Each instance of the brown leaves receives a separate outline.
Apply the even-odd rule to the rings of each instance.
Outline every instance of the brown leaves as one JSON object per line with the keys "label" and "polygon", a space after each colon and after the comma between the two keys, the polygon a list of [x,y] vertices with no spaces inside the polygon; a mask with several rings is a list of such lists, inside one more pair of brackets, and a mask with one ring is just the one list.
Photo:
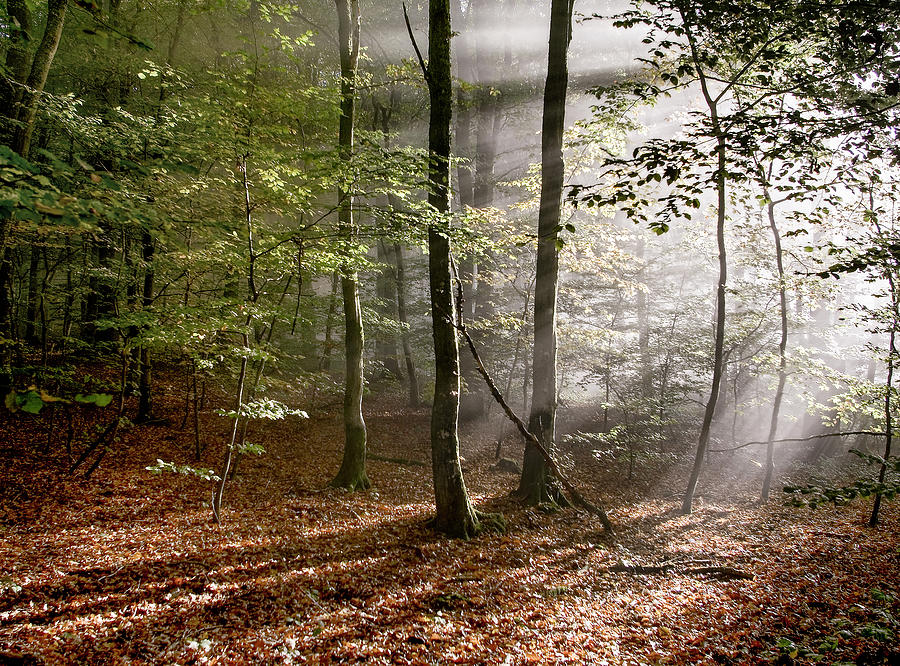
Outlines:
{"label": "brown leaves", "polygon": [[[890,509],[879,532],[867,531],[847,509],[799,513],[778,507],[759,509],[739,502],[708,504],[689,517],[675,516],[672,502],[650,499],[619,500],[615,520],[622,528],[616,541],[604,541],[591,519],[571,511],[549,515],[520,507],[504,497],[516,481],[492,474],[493,439],[464,443],[470,490],[489,511],[503,510],[512,527],[506,535],[489,534],[468,542],[443,540],[423,527],[432,510],[429,469],[370,460],[373,491],[351,494],[324,488],[340,460],[341,424],[334,415],[297,424],[280,423],[253,435],[270,453],[261,459],[245,459],[231,488],[226,523],[210,525],[204,484],[174,476],[152,477],[142,468],[157,457],[188,461],[192,433],[152,427],[137,429],[89,484],[62,475],[66,461],[30,448],[27,429],[6,456],[0,504],[14,518],[5,525],[0,547],[0,650],[30,655],[47,663],[323,663],[661,663],[758,663],[764,653],[795,652],[794,660],[817,649],[827,661],[873,659],[897,647],[897,639],[875,634],[891,628],[880,612],[897,614],[895,602],[875,599],[872,588],[898,598],[897,518]],[[387,458],[428,460],[428,414],[371,410],[366,416],[373,445]],[[689,568],[728,567],[755,575],[752,580],[722,579]],[[627,561],[632,566],[674,565],[638,574],[615,566]],[[586,462],[580,482],[588,489],[595,478]]]}

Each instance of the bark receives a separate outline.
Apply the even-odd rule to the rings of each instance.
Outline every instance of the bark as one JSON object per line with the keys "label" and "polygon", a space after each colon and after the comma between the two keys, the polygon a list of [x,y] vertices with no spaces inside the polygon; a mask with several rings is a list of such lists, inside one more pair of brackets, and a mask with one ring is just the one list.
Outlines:
{"label": "bark", "polygon": [[[460,384],[458,347],[456,338],[454,296],[452,288],[450,246],[449,240],[443,230],[447,223],[439,219],[429,225],[429,276],[435,361],[435,386],[431,425],[432,468],[435,496],[436,514],[433,524],[436,530],[449,536],[466,538],[475,534],[479,526],[478,517],[469,499],[463,476],[459,455],[458,425]],[[430,0],[429,5],[429,34],[428,65],[425,71],[430,101],[429,138],[429,203],[440,216],[447,216],[450,208],[450,131],[452,116],[451,62],[450,57],[451,24],[449,0]]]}
{"label": "bark", "polygon": [[[341,286],[345,324],[345,383],[343,413],[344,418],[345,442],[341,467],[330,485],[351,490],[366,489],[371,485],[366,473],[366,428],[362,412],[363,384],[363,328],[356,272],[347,263],[341,267]],[[339,153],[342,161],[348,164],[352,158],[354,138],[356,83],[359,52],[360,18],[358,0],[335,0],[337,11],[341,74],[341,115],[339,125]],[[355,241],[355,233],[352,208],[353,196],[349,186],[342,186],[338,193],[338,213],[339,231],[348,246]]]}
{"label": "bark", "polygon": [[[695,51],[691,32],[687,30],[687,35],[692,49],[693,61],[697,65],[702,94],[709,110],[712,129],[716,142],[717,170],[715,175],[717,196],[717,212],[716,233],[719,269],[716,293],[716,312],[713,372],[710,396],[705,409],[694,462],[680,512],[685,515],[691,514],[693,498],[702,468],[709,442],[710,432],[720,388],[723,371],[724,330],[726,317],[725,306],[725,294],[727,278],[727,260],[725,242],[726,198],[726,146],[725,137],[719,121],[717,102],[710,92],[707,80],[699,63],[699,59]],[[688,26],[688,20],[682,15],[683,23]]]}
{"label": "bark", "polygon": [[[564,168],[562,149],[568,76],[567,53],[570,41],[573,0],[553,0],[551,10],[547,76],[544,93],[542,131],[542,176],[538,228],[537,266],[534,302],[534,350],[532,366],[532,400],[529,429],[547,450],[551,451],[554,444],[557,401],[557,343],[556,320],[559,261],[557,242],[557,229],[561,215]],[[550,487],[546,463],[537,446],[526,443],[523,470],[517,494],[528,504],[562,500],[562,495]]]}

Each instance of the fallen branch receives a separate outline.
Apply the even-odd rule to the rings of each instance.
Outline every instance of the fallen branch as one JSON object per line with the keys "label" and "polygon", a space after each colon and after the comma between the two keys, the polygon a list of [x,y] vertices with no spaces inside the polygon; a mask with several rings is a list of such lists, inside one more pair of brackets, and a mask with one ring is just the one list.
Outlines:
{"label": "fallen branch", "polygon": [[[828,433],[810,436],[802,438],[788,438],[772,440],[772,443],[804,442],[831,437],[836,437],[868,435],[884,437],[887,433],[872,431],[851,431],[845,432]],[[768,441],[750,441],[734,447],[721,449],[710,449],[710,452],[728,452],[737,450],[751,446],[768,444]]]}
{"label": "fallen branch", "polygon": [[549,471],[562,485],[566,490],[574,503],[599,518],[606,531],[610,533],[614,531],[613,526],[606,512],[602,506],[593,504],[585,498],[581,494],[565,476],[550,453],[535,435],[531,432],[523,421],[518,417],[507,403],[487,371],[467,330],[461,315],[462,291],[461,282],[457,275],[457,323],[453,325],[464,337],[476,364],[476,368],[486,383],[492,395],[521,434],[541,454]]}
{"label": "fallen branch", "polygon": [[609,572],[626,573],[642,575],[673,572],[683,574],[710,575],[727,579],[742,579],[749,580],[754,578],[754,574],[733,567],[720,565],[708,566],[687,566],[677,563],[665,563],[657,565],[636,565],[625,562],[620,562],[609,568]]}
{"label": "fallen branch", "polygon": [[420,466],[424,467],[428,465],[420,460],[392,457],[384,456],[367,452],[366,456],[368,460],[372,460],[408,466]]}

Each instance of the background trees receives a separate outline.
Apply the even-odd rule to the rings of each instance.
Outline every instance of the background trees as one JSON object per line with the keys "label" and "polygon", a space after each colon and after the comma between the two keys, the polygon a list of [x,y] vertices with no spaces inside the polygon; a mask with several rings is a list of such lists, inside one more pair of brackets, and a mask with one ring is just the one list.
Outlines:
{"label": "background trees", "polygon": [[[132,420],[153,421],[154,364],[186,385],[185,417],[202,409],[205,382],[229,395],[229,452],[253,452],[254,405],[269,397],[301,408],[346,384],[348,452],[335,483],[366,488],[362,392],[378,397],[404,384],[409,403],[434,399],[435,487],[439,497],[439,527],[453,534],[472,534],[478,519],[465,493],[458,456],[457,401],[463,400],[463,438],[504,439],[505,431],[468,361],[457,371],[455,320],[458,304],[509,403],[531,411],[531,427],[544,441],[589,448],[606,466],[622,465],[631,480],[688,461],[689,432],[699,432],[685,511],[704,464],[713,457],[744,473],[766,469],[765,496],[791,459],[829,452],[807,444],[779,442],[838,431],[890,430],[892,365],[868,353],[869,332],[834,328],[845,306],[873,295],[862,281],[822,284],[818,275],[841,253],[869,253],[871,218],[886,219],[896,164],[897,18],[893,9],[796,2],[750,8],[726,3],[646,2],[616,18],[617,29],[641,28],[628,47],[644,59],[616,80],[591,30],[612,29],[612,21],[575,23],[566,68],[571,3],[470,2],[411,9],[410,26],[420,35],[429,17],[437,23],[423,77],[393,8],[370,3],[330,3],[234,2],[200,7],[178,0],[147,5],[124,0],[106,7],[9,2],[3,36],[5,145],[1,152],[0,245],[5,248],[0,308],[10,384],[21,398],[31,385],[68,396],[92,388],[138,396]],[[61,371],[95,358],[125,365],[125,380],[85,379]],[[524,455],[523,491],[533,502],[546,500],[542,459],[532,451]],[[455,304],[449,248],[452,244],[466,299]],[[893,226],[884,222],[877,244],[892,248]],[[873,204],[861,203],[863,174],[873,187]],[[343,346],[334,343],[341,314],[349,335]],[[525,448],[518,439],[500,443],[518,458]],[[196,457],[210,439],[196,428]]]}

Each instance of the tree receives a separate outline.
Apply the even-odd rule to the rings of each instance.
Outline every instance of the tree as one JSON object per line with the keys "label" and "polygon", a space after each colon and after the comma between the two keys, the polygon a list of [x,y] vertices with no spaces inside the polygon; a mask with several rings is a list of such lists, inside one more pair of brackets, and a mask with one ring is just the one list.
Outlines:
{"label": "tree", "polygon": [[450,192],[450,160],[452,105],[451,55],[451,25],[449,0],[429,0],[429,32],[428,65],[420,58],[429,92],[430,107],[428,145],[428,201],[434,212],[428,227],[429,281],[435,361],[435,384],[431,423],[431,451],[436,513],[433,523],[436,530],[449,536],[467,538],[474,535],[479,529],[479,518],[469,499],[460,463],[458,430],[460,383],[459,352],[456,333],[457,315],[454,295],[449,232]]}
{"label": "tree", "polygon": [[[28,32],[31,27],[31,15],[25,0],[13,0],[8,6],[9,16],[14,19],[12,44],[7,53],[6,65],[12,78],[4,81],[3,100],[5,104],[2,113],[8,118],[12,131],[11,147],[19,156],[28,159],[39,101],[58,47],[64,25],[68,0],[48,0],[45,28],[41,39],[28,67],[27,48]],[[10,242],[11,218],[0,214],[0,336],[6,338],[11,324],[10,263]],[[0,394],[5,394],[11,385],[9,344],[5,339],[0,345]]]}
{"label": "tree", "polygon": [[[538,225],[538,241],[534,305],[534,346],[532,400],[528,429],[551,451],[554,442],[557,399],[557,333],[556,329],[559,262],[559,237],[564,175],[563,148],[566,94],[568,79],[567,52],[571,37],[571,24],[574,0],[553,0],[551,7],[548,66],[543,105],[541,186]],[[527,444],[518,493],[527,503],[535,504],[547,501],[559,501],[562,496],[548,487],[548,474],[543,457],[533,444]]]}
{"label": "tree", "polygon": [[[331,485],[352,490],[369,488],[371,484],[366,473],[366,430],[362,409],[364,379],[363,370],[363,327],[356,273],[347,261],[341,268],[341,281],[345,326],[345,353],[346,361],[344,399],[344,416],[345,438],[344,454],[341,466]],[[353,157],[356,81],[359,56],[359,42],[360,20],[358,0],[335,0],[338,14],[341,69],[341,113],[339,131],[339,157],[349,168]],[[348,168],[339,194],[338,213],[340,231],[347,246],[345,251],[349,253],[355,234],[353,219],[352,169]]]}

